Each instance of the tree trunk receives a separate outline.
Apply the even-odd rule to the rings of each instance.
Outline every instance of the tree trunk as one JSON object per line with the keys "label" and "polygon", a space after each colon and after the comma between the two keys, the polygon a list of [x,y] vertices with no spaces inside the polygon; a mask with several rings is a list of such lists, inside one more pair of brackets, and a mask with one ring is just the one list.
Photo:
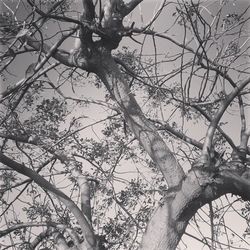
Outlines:
{"label": "tree trunk", "polygon": [[176,249],[180,240],[184,233],[189,221],[202,206],[216,199],[225,194],[230,193],[244,197],[249,200],[250,196],[250,181],[249,170],[247,169],[242,173],[238,170],[233,170],[230,165],[221,165],[219,170],[210,165],[211,169],[199,168],[194,167],[187,175],[183,181],[180,189],[174,198],[166,196],[162,205],[160,205],[151,218],[148,224],[146,231],[143,236],[143,240],[140,246],[139,250],[171,250]]}
{"label": "tree trunk", "polygon": [[[239,193],[237,185],[232,185],[224,175],[221,175],[225,169],[230,169],[228,166],[222,166],[222,171],[214,166],[204,167],[199,167],[193,166],[192,170],[184,176],[184,172],[172,153],[158,133],[156,127],[145,117],[134,96],[130,90],[127,82],[116,63],[109,52],[105,53],[99,55],[99,62],[95,72],[98,75],[109,91],[112,97],[118,104],[120,109],[124,114],[125,119],[129,127],[141,144],[145,150],[156,164],[168,183],[169,189],[161,203],[154,213],[149,222],[140,247],[141,250],[172,250],[176,248],[190,220],[200,207],[209,202],[216,199],[222,195],[228,193]],[[240,173],[236,172],[237,176]]]}
{"label": "tree trunk", "polygon": [[96,73],[100,78],[110,92],[111,96],[118,103],[119,107],[124,114],[125,119],[129,127],[141,144],[145,150],[156,164],[166,180],[168,184],[169,188],[177,187],[185,174],[179,165],[174,156],[158,133],[156,128],[144,115],[134,96],[130,91],[128,83],[114,60],[111,56],[109,52],[100,54],[101,62]]}

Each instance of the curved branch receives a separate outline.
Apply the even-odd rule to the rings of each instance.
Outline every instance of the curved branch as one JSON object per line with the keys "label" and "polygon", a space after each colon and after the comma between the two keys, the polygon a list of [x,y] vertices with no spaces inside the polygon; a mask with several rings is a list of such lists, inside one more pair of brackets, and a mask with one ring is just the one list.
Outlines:
{"label": "curved branch", "polygon": [[72,175],[76,180],[78,184],[80,190],[81,202],[81,207],[82,211],[87,218],[90,224],[92,220],[91,210],[90,197],[90,188],[89,186],[87,177],[82,174],[78,169],[74,169],[72,173]]}
{"label": "curved branch", "polygon": [[154,161],[159,168],[167,182],[170,187],[178,186],[184,175],[183,169],[181,167],[178,163],[173,154],[158,133],[156,128],[144,115],[134,96],[130,90],[127,82],[114,60],[110,54],[104,54],[100,56],[101,64],[96,73],[102,80],[112,96],[116,100],[124,114],[127,122],[130,128],[138,139],[145,150]]}
{"label": "curved branch", "polygon": [[30,36],[31,35],[26,34],[22,37],[21,38],[23,42],[24,40],[27,44],[28,45],[37,51],[41,51],[40,50],[44,53],[48,55],[45,56],[48,58],[52,56],[52,57],[60,62],[65,65],[71,67],[75,67],[75,66],[71,59],[70,54],[70,53],[64,50],[60,49],[61,50],[58,49],[60,45],[64,42],[65,39],[69,37],[76,32],[76,30],[78,29],[74,28],[61,37],[62,38],[51,47],[48,45],[39,41],[38,41]]}
{"label": "curved branch", "polygon": [[138,5],[144,0],[130,0],[129,2],[124,4],[124,8],[122,10],[122,14],[124,17],[134,10],[137,6]]}
{"label": "curved branch", "polygon": [[72,212],[79,223],[80,225],[86,241],[90,247],[94,247],[96,243],[95,241],[96,241],[92,226],[90,225],[81,211],[71,199],[61,191],[59,190],[53,185],[44,178],[31,169],[13,160],[6,156],[1,152],[0,153],[0,162],[21,174],[26,176],[30,178],[37,184],[41,187],[47,190],[53,194]]}
{"label": "curved branch", "polygon": [[6,235],[11,233],[16,230],[25,228],[30,227],[45,227],[43,226],[49,227],[47,226],[51,227],[55,227],[58,225],[55,223],[50,222],[42,223],[44,222],[39,223],[35,223],[29,222],[30,223],[25,223],[17,224],[8,228],[4,230],[1,230],[0,233],[0,238],[6,236]]}
{"label": "curved branch", "polygon": [[222,103],[222,104],[212,120],[207,131],[206,137],[205,140],[203,147],[203,154],[207,157],[209,154],[209,150],[211,151],[213,137],[218,124],[220,120],[227,108],[233,100],[240,92],[246,85],[250,83],[250,78],[248,78],[240,84],[234,88],[234,89],[226,98]]}
{"label": "curved branch", "polygon": [[201,149],[203,148],[203,144],[200,142],[194,139],[189,137],[182,132],[174,129],[173,127],[168,124],[164,123],[163,125],[161,122],[153,120],[155,122],[161,126],[157,129],[166,131],[170,133],[176,137],[196,147],[199,149]]}
{"label": "curved branch", "polygon": [[51,154],[55,157],[62,162],[64,162],[68,160],[67,158],[64,154],[56,152],[56,150],[51,147],[47,146],[46,144],[42,142],[38,136],[26,135],[16,135],[6,134],[0,133],[0,137],[6,139],[12,140],[18,142],[25,143],[33,145],[40,147]]}
{"label": "curved branch", "polygon": [[[233,141],[223,130],[220,126],[219,127],[217,123],[217,128],[218,130],[225,139],[234,150],[236,149],[236,146]],[[212,121],[212,119],[200,106],[194,105],[190,105],[197,110],[210,122]]]}
{"label": "curved branch", "polygon": [[207,168],[203,167],[203,168],[194,167],[189,171],[174,199],[167,194],[153,215],[149,223],[146,231],[144,235],[140,250],[171,250],[176,248],[187,226],[189,221],[195,214],[199,208],[225,194],[230,193],[241,196],[244,200],[250,200],[250,170],[246,169],[243,173],[243,175],[239,169],[234,170],[232,166],[231,167],[229,162],[227,165],[222,165],[217,169],[209,167]]}

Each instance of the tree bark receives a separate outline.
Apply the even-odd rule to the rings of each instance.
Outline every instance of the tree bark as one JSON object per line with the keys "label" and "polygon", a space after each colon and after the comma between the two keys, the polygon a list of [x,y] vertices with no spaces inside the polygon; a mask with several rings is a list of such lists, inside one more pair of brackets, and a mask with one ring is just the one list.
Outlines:
{"label": "tree bark", "polygon": [[[98,33],[93,30],[91,24],[95,17],[92,0],[83,0],[82,20],[75,22],[81,26],[81,34],[78,38],[81,46],[76,48],[76,61],[71,58],[72,53],[59,49],[59,47],[66,38],[75,32],[70,32],[62,37],[60,41],[51,47],[34,39],[26,33],[18,37],[22,40],[26,41],[29,46],[46,54],[46,60],[51,57],[70,67],[77,67],[90,72],[94,72],[102,81],[121,110],[130,129],[161,172],[167,182],[169,189],[148,223],[140,248],[142,250],[172,250],[176,248],[187,226],[189,221],[199,208],[226,193],[232,193],[250,200],[250,170],[243,165],[237,168],[233,162],[214,167],[212,162],[207,159],[206,166],[195,166],[185,175],[182,168],[167,145],[157,132],[157,128],[145,116],[129,88],[129,84],[111,55],[111,51],[116,48],[121,40],[124,29],[122,22],[125,15],[129,14],[142,0],[133,0],[126,4],[121,1],[109,0],[103,9],[103,24]],[[29,169],[0,153],[0,161],[18,172],[30,177],[40,186],[48,189],[64,202],[73,213],[81,225],[90,248],[82,246],[82,249],[95,249],[95,235],[89,221],[91,221],[90,204],[87,193],[82,192],[82,199],[83,209],[89,220],[82,216],[81,211],[61,192],[35,174]],[[250,81],[249,78],[234,89],[211,122],[203,148],[203,154],[206,155],[212,146],[213,137],[219,121],[230,103]],[[195,54],[194,50],[160,34],[156,34],[160,37],[163,37],[183,48]],[[92,36],[93,32],[100,35],[100,40],[93,41]],[[248,133],[243,145],[246,149],[249,136]],[[85,191],[86,180],[82,179],[82,187]],[[152,31],[148,30],[144,34],[157,35]],[[62,17],[67,21],[71,19]],[[202,146],[196,143],[200,147]]]}
{"label": "tree bark", "polygon": [[104,83],[113,98],[117,103],[124,114],[125,119],[129,127],[141,144],[145,150],[156,164],[166,180],[169,188],[177,187],[185,174],[172,153],[158,133],[156,127],[146,118],[136,100],[134,96],[130,91],[128,83],[124,77],[116,63],[109,52],[106,52],[100,55],[100,63],[96,73]]}
{"label": "tree bark", "polygon": [[210,169],[206,168],[192,168],[183,181],[180,189],[174,198],[166,196],[165,198],[154,213],[149,222],[146,231],[143,236],[143,240],[140,246],[139,250],[171,250],[176,249],[180,240],[184,233],[189,221],[202,206],[216,199],[225,194],[230,193],[241,196],[248,200],[250,199],[250,170],[246,168],[243,172],[238,169],[234,170],[230,164],[226,165],[221,165],[220,168],[213,168],[212,165]]}
{"label": "tree bark", "polygon": [[37,184],[41,187],[47,190],[53,194],[72,212],[79,223],[85,238],[84,245],[85,246],[87,250],[92,250],[97,249],[96,246],[96,241],[92,226],[86,219],[84,214],[82,212],[70,198],[61,191],[59,190],[49,182],[33,170],[11,159],[0,152],[0,162],[14,170],[30,178]]}

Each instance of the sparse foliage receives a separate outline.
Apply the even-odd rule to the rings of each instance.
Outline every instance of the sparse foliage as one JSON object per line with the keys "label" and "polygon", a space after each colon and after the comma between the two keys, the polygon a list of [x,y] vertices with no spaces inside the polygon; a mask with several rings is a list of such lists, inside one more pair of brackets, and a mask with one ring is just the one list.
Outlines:
{"label": "sparse foliage", "polygon": [[0,186],[0,249],[52,249],[93,250],[116,249],[166,250],[181,249],[249,249],[250,228],[250,157],[249,138],[250,134],[249,17],[249,3],[241,1],[217,1],[201,0],[197,1],[87,0],[78,1],[66,0],[24,0],[9,1],[1,0],[0,28],[1,46],[0,59],[2,86],[0,100],[0,164],[1,179]]}

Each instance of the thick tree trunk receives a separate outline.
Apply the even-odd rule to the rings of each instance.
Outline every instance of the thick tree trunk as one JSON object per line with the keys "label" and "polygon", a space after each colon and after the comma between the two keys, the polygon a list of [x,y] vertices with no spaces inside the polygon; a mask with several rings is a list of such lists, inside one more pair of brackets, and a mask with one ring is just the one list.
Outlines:
{"label": "thick tree trunk", "polygon": [[168,183],[168,186],[172,188],[178,186],[184,175],[184,173],[172,153],[158,133],[156,127],[146,118],[130,90],[127,82],[116,63],[109,53],[100,54],[101,62],[96,72],[107,88],[112,96],[118,104],[120,109],[124,113],[125,119],[129,127],[141,144],[145,150],[156,164]]}
{"label": "thick tree trunk", "polygon": [[[127,124],[145,150],[156,164],[168,183],[169,189],[164,199],[154,213],[149,222],[140,247],[141,250],[172,250],[176,248],[190,220],[200,207],[209,202],[216,199],[222,195],[228,193],[240,194],[239,184],[233,185],[224,174],[226,169],[233,170],[226,166],[221,166],[221,170],[213,166],[205,167],[193,167],[191,171],[184,177],[184,172],[172,153],[158,133],[155,127],[144,115],[130,90],[127,82],[116,63],[108,52],[103,53],[99,57],[99,62],[95,72],[103,82],[109,91],[112,97],[117,103],[124,114]],[[236,171],[236,180],[242,173]]]}
{"label": "thick tree trunk", "polygon": [[[148,224],[140,248],[142,250],[175,250],[191,218],[201,206],[227,193],[236,194],[250,200],[250,171],[243,167],[235,168],[234,163],[215,167],[210,165],[210,160],[206,166],[194,167],[185,175],[181,167],[164,141],[158,133],[156,128],[144,115],[134,96],[131,92],[127,81],[109,52],[117,47],[122,38],[121,34],[124,28],[122,24],[123,18],[139,4],[142,0],[132,0],[126,4],[122,1],[108,1],[103,10],[103,32],[92,28],[92,22],[95,18],[92,0],[83,0],[83,8],[82,17],[83,23],[78,41],[80,45],[73,49],[76,53],[63,51],[58,48],[66,38],[73,34],[74,30],[65,35],[52,47],[35,40],[27,33],[19,34],[19,38],[38,51],[42,50],[46,55],[46,60],[51,57],[70,67],[77,67],[97,74],[103,82],[122,112],[130,129],[160,170],[167,182],[169,188],[164,199],[154,213]],[[90,222],[90,205],[86,194],[82,192],[83,209],[88,220],[83,215],[81,211],[61,193],[56,190],[48,182],[45,187],[44,183],[26,168],[26,175],[32,178],[41,186],[51,191],[63,201],[74,214],[80,225],[85,236],[86,245],[79,246],[79,249],[95,250],[96,238]],[[204,156],[212,145],[213,136],[222,115],[235,96],[239,94],[239,89],[247,86],[249,79],[239,85],[229,96],[219,111],[215,120],[211,123],[203,149]],[[22,165],[7,161],[4,155],[0,155],[0,161],[8,165],[24,175]],[[93,32],[100,35],[100,40],[93,42],[92,37]],[[82,188],[87,183],[83,179]],[[243,147],[247,147],[247,139]],[[151,31],[144,31],[151,35]],[[186,47],[190,51],[194,52]]]}
{"label": "thick tree trunk", "polygon": [[211,167],[211,169],[199,168],[193,168],[187,175],[174,199],[166,197],[162,205],[160,205],[151,218],[149,222],[140,247],[140,250],[172,250],[176,249],[181,238],[184,233],[189,221],[202,206],[216,199],[225,194],[230,193],[241,196],[249,200],[250,196],[250,177],[248,168],[243,173],[238,169],[234,171],[231,165],[222,165],[218,169]]}

